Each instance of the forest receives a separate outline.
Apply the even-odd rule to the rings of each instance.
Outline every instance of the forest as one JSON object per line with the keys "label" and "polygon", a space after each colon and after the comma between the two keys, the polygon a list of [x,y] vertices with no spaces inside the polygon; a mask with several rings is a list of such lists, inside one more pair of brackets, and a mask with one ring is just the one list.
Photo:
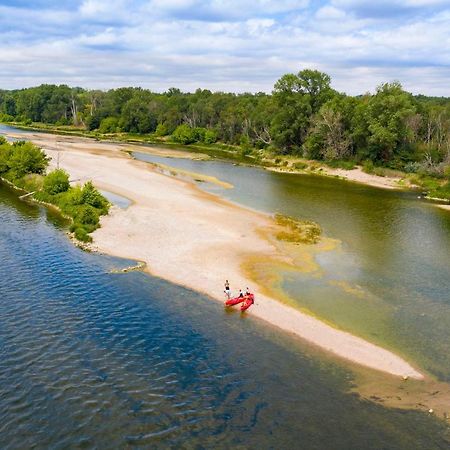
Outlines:
{"label": "forest", "polygon": [[450,178],[450,98],[415,96],[404,90],[399,82],[385,83],[377,87],[375,92],[357,96],[346,95],[332,89],[330,75],[314,70],[306,69],[294,74],[286,74],[276,81],[272,93],[238,94],[198,89],[191,94],[172,87],[162,94],[135,87],[118,88],[105,91],[74,88],[64,85],[47,85],[17,90],[0,90],[0,121],[26,124],[39,123],[70,127],[102,134],[127,133],[152,136],[182,144],[202,143],[208,145],[219,143],[235,146],[248,154],[266,151],[282,155],[291,155],[327,162],[347,162],[375,167],[379,166],[444,179]]}

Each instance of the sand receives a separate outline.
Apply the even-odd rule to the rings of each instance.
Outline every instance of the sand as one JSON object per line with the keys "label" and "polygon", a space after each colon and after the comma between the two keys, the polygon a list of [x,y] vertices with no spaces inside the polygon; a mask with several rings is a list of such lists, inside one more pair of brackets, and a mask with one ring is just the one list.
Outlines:
{"label": "sand", "polygon": [[326,168],[325,171],[328,175],[341,177],[349,181],[356,182],[375,187],[387,189],[397,189],[404,188],[399,184],[402,179],[398,177],[383,177],[372,174],[365,173],[361,167],[357,167],[351,170],[341,169],[337,168],[337,169]]}
{"label": "sand", "polygon": [[149,272],[154,275],[205,294],[219,301],[224,301],[223,286],[225,278],[230,280],[232,289],[249,286],[255,292],[257,300],[248,313],[340,357],[366,367],[397,376],[422,379],[423,375],[402,358],[387,350],[348,333],[334,328],[313,317],[279,302],[267,295],[246,276],[242,268],[243,264],[251,258],[263,260],[268,258],[286,262],[289,258],[268,240],[261,231],[270,232],[276,226],[270,216],[240,207],[215,196],[202,191],[193,183],[163,174],[147,163],[136,161],[123,152],[124,146],[118,144],[93,142],[87,139],[57,137],[50,135],[39,134],[31,139],[41,146],[52,158],[53,166],[58,159],[60,167],[66,169],[74,180],[92,179],[97,187],[129,198],[134,203],[125,210],[113,207],[110,214],[102,219],[102,227],[93,233],[94,243],[101,252],[117,256],[144,261]]}

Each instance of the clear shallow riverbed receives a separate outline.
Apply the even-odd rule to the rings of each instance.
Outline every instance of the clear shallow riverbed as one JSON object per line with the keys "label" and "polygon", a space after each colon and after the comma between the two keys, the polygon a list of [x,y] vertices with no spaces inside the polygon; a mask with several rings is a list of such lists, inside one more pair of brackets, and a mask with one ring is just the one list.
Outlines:
{"label": "clear shallow riverbed", "polygon": [[108,273],[112,268],[128,265],[127,261],[82,252],[71,244],[63,232],[64,222],[44,209],[18,200],[17,195],[0,184],[0,404],[0,432],[2,449],[47,448],[240,448],[371,449],[439,449],[448,446],[448,431],[443,424],[422,413],[390,410],[345,393],[350,385],[351,375],[328,360],[324,361],[295,341],[250,319],[241,319],[238,314],[227,314],[219,304],[189,291],[141,273],[115,274]]}
{"label": "clear shallow riverbed", "polygon": [[295,303],[347,330],[391,349],[423,367],[443,380],[450,381],[450,213],[416,197],[417,193],[378,189],[324,176],[281,174],[250,167],[238,166],[222,161],[193,161],[188,159],[168,158],[136,152],[132,155],[141,160],[168,165],[188,171],[214,176],[233,185],[234,189],[225,189],[209,183],[198,183],[201,188],[252,208],[271,213],[277,212],[318,222],[327,236],[340,241],[334,250],[317,254],[315,258],[321,269],[312,273],[284,272],[282,287]]}

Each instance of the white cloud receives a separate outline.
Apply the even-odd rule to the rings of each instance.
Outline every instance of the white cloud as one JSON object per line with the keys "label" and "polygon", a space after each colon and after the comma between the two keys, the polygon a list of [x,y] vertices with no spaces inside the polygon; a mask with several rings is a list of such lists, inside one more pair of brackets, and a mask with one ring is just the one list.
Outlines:
{"label": "white cloud", "polygon": [[[450,59],[447,50],[450,46],[450,10],[441,9],[442,2],[432,1],[440,7],[431,13],[405,16],[384,21],[370,15],[356,14],[354,8],[369,7],[380,3],[357,0],[332,0],[317,7],[314,2],[259,0],[251,2],[244,0],[213,0],[206,3],[199,0],[154,0],[150,1],[84,0],[81,5],[59,10],[54,9],[9,8],[0,6],[0,58],[2,65],[0,88],[10,88],[49,82],[105,88],[127,85],[141,85],[160,91],[172,86],[193,90],[199,87],[235,91],[270,91],[274,83],[282,74],[311,66],[331,74],[335,88],[354,94],[374,89],[381,82],[399,78],[411,91],[450,96],[448,86]],[[422,0],[393,1],[394,4],[421,10]]]}

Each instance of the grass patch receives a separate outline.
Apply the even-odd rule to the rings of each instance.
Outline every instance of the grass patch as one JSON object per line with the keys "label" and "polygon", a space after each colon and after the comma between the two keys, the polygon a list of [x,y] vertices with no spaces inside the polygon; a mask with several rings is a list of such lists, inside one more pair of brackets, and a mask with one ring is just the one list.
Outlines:
{"label": "grass patch", "polygon": [[280,214],[275,214],[275,220],[278,225],[284,227],[286,230],[280,231],[276,234],[276,238],[281,241],[289,242],[297,244],[315,244],[319,242],[321,234],[321,228],[317,223],[306,220],[300,220]]}

